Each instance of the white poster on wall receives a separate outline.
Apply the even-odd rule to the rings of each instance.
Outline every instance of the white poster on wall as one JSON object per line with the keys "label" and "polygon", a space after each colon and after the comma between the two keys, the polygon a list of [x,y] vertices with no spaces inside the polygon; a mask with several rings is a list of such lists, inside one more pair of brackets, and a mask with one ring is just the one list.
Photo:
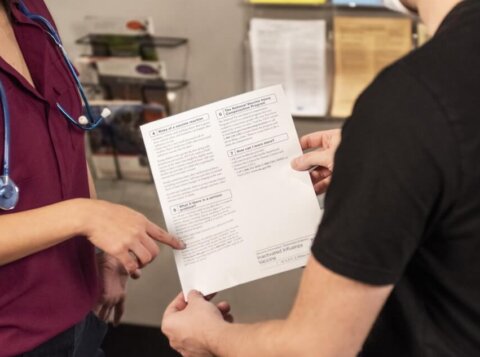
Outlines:
{"label": "white poster on wall", "polygon": [[254,88],[258,89],[281,83],[284,87],[288,98],[291,112],[295,116],[325,116],[328,109],[328,89],[326,75],[326,20],[283,20],[261,19],[256,18],[251,20],[249,38],[251,46]]}

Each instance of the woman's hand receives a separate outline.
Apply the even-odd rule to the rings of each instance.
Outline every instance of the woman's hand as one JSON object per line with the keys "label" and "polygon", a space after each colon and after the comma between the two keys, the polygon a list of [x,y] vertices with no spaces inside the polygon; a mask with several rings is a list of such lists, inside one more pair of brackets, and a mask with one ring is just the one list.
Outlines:
{"label": "woman's hand", "polygon": [[160,242],[170,246],[175,249],[184,249],[185,245],[141,214],[124,206],[97,200],[81,200],[78,207],[81,217],[80,234],[84,235],[97,247],[118,260],[129,275],[135,275],[139,269],[150,263],[159,253],[159,248],[156,242]]}
{"label": "woman's hand", "polygon": [[113,312],[113,323],[116,327],[120,322],[123,315],[126,295],[126,286],[129,275],[120,262],[115,258],[105,253],[99,253],[97,256],[97,264],[103,287],[101,297],[96,307],[95,312],[100,319],[108,323]]}
{"label": "woman's hand", "polygon": [[341,141],[341,129],[334,129],[336,130],[320,131],[302,137],[300,141],[303,150],[315,149],[297,158],[292,161],[292,166],[295,170],[302,171],[310,170],[310,173],[316,194],[321,194],[326,191],[330,183],[334,165],[334,159],[335,153]]}

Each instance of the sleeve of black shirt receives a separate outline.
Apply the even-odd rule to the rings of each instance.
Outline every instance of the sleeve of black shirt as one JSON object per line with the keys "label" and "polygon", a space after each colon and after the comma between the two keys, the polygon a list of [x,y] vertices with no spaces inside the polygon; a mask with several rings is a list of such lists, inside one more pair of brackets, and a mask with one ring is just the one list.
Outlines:
{"label": "sleeve of black shirt", "polygon": [[399,64],[383,72],[361,96],[356,104],[351,118],[346,122],[342,134],[342,142],[336,154],[333,178],[326,197],[324,216],[312,248],[313,254],[322,265],[339,274],[368,284],[385,285],[396,283],[417,250],[432,233],[435,224],[453,202],[455,186],[458,175],[458,155],[454,137],[447,121],[445,112],[432,93]]}

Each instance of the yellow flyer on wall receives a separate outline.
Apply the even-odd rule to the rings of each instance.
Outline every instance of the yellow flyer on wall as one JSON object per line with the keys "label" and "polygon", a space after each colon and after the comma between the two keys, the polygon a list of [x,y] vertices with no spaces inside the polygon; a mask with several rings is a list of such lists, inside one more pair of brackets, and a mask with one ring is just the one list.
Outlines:
{"label": "yellow flyer on wall", "polygon": [[289,5],[322,5],[326,3],[326,0],[248,0],[249,3],[256,4],[270,4]]}

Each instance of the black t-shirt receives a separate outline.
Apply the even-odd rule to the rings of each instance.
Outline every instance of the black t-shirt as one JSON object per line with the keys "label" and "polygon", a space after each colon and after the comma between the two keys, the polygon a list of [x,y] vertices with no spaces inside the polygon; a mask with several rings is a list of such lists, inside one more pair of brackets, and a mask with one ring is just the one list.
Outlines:
{"label": "black t-shirt", "polygon": [[312,249],[318,261],[336,273],[372,285],[395,284],[395,288],[380,315],[364,346],[363,357],[480,357],[480,0],[468,0],[461,3],[450,13],[433,39],[428,43],[384,71],[360,97],[351,118],[344,125],[342,142],[336,155],[333,179],[326,198],[325,214]]}

